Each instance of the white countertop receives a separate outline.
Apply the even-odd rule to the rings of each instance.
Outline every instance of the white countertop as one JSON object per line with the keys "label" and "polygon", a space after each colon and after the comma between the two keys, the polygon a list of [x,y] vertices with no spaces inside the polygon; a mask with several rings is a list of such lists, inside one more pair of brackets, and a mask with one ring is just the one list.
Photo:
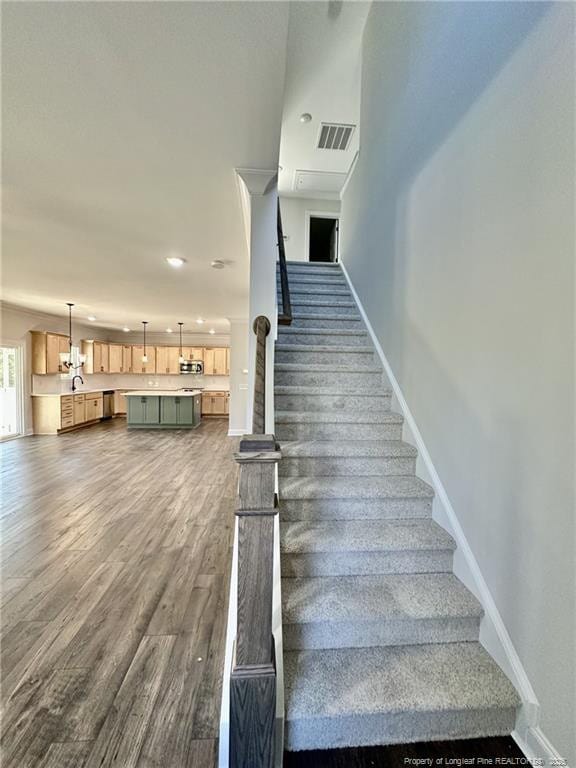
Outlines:
{"label": "white countertop", "polygon": [[58,397],[83,394],[88,395],[111,391],[122,392],[129,394],[134,394],[142,396],[147,395],[161,395],[165,396],[182,395],[191,395],[200,394],[204,391],[215,392],[220,391],[228,393],[228,390],[219,390],[211,389],[209,390],[195,389],[191,392],[184,392],[180,389],[166,390],[162,390],[158,388],[141,389],[125,387],[105,387],[107,388],[83,389],[78,389],[74,392],[69,391],[57,393],[33,393],[32,397]]}
{"label": "white countertop", "polygon": [[147,389],[147,390],[128,391],[125,393],[126,397],[133,396],[153,396],[188,397],[188,396],[192,397],[201,394],[202,390],[198,389],[190,391],[176,390]]}

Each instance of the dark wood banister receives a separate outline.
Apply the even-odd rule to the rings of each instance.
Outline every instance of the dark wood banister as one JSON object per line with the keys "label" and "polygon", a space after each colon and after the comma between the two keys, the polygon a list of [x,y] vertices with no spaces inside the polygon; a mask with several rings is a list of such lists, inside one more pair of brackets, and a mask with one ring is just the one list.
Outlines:
{"label": "dark wood banister", "polygon": [[287,270],[284,239],[280,206],[280,201],[278,198],[277,215],[277,228],[278,250],[282,299],[282,307],[278,314],[278,323],[282,325],[290,325],[292,321],[292,314],[288,274]]}

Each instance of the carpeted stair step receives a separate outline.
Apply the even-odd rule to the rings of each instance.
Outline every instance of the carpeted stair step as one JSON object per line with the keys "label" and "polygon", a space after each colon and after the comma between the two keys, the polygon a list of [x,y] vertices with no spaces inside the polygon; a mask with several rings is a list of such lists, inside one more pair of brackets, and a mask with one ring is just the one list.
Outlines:
{"label": "carpeted stair step", "polygon": [[477,600],[452,573],[346,575],[303,578],[286,578],[282,580],[283,643],[286,650],[377,646],[466,641],[477,641],[483,611]]}
{"label": "carpeted stair step", "polygon": [[[299,296],[306,298],[309,296],[330,297],[340,297],[346,299],[351,299],[351,295],[349,287],[345,284],[339,284],[334,285],[323,282],[319,283],[296,282],[293,284],[289,284],[291,301],[297,301]],[[280,295],[280,289],[278,284],[277,289]]]}
{"label": "carpeted stair step", "polygon": [[367,346],[369,341],[367,332],[362,329],[357,330],[349,329],[303,328],[298,328],[290,326],[279,326],[278,342],[282,344],[298,345],[327,346],[349,347],[350,346]]}
{"label": "carpeted stair step", "polygon": [[[288,270],[289,287],[291,291],[296,289],[296,286],[303,285],[330,285],[348,287],[346,280],[341,271],[333,270],[332,272],[326,271],[320,273]],[[281,287],[281,279],[279,270],[277,270],[277,287]]]}
{"label": "carpeted stair step", "polygon": [[317,314],[333,314],[335,313],[354,316],[357,317],[359,313],[356,305],[353,300],[340,297],[322,297],[312,294],[308,295],[291,296],[291,303],[293,315],[306,314],[313,312]]}
{"label": "carpeted stair step", "polygon": [[388,411],[376,411],[371,413],[340,411],[319,411],[315,412],[301,411],[277,411],[275,415],[275,433],[278,441],[311,439],[318,440],[348,439],[353,440],[369,439],[400,440],[403,422],[403,418],[398,414]]}
{"label": "carpeted stair step", "polygon": [[364,328],[362,320],[360,316],[345,315],[337,313],[329,314],[318,314],[311,312],[293,313],[291,328],[314,328],[343,329],[360,330]]}
{"label": "carpeted stair step", "polygon": [[374,366],[374,349],[369,346],[343,346],[337,347],[326,345],[302,345],[282,342],[275,343],[275,360],[279,363],[323,364],[332,365],[343,363],[359,368]]}
{"label": "carpeted stair step", "polygon": [[513,730],[519,698],[511,683],[479,643],[458,643],[288,652],[284,653],[285,719],[285,748],[291,751],[495,736],[508,734]]}
{"label": "carpeted stair step", "polygon": [[394,573],[431,573],[451,571],[455,543],[451,536],[431,519],[416,520],[388,520],[310,521],[281,522],[281,572],[283,578],[323,576],[343,576]]}
{"label": "carpeted stair step", "polygon": [[353,411],[361,410],[380,411],[390,409],[391,397],[391,390],[381,387],[369,392],[355,394],[340,392],[336,382],[330,387],[300,387],[280,386],[275,388],[275,409],[281,411],[291,410],[308,411],[342,411],[346,409]]}
{"label": "carpeted stair step", "polygon": [[279,386],[317,386],[321,387],[336,385],[343,392],[368,392],[382,385],[384,380],[382,369],[376,365],[360,369],[353,365],[347,364],[317,364],[279,363],[275,362],[275,384]]}
{"label": "carpeted stair step", "polygon": [[306,520],[396,519],[417,518],[430,517],[434,493],[432,488],[419,478],[402,476],[384,477],[279,477],[281,518],[283,521]]}
{"label": "carpeted stair step", "polygon": [[319,440],[309,441],[281,441],[282,458],[278,466],[279,476],[371,476],[414,475],[417,455],[417,450],[412,446],[399,440],[351,440],[343,441]]}

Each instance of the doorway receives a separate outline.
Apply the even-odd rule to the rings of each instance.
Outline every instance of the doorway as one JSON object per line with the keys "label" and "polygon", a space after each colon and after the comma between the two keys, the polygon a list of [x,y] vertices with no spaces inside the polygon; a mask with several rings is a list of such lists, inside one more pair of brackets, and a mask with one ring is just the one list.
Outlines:
{"label": "doorway", "polygon": [[339,256],[339,217],[331,213],[320,213],[308,212],[307,219],[307,253],[309,262],[314,262],[337,263]]}
{"label": "doorway", "polygon": [[22,375],[21,349],[17,347],[0,346],[0,439],[15,437],[22,434],[22,401],[21,397]]}

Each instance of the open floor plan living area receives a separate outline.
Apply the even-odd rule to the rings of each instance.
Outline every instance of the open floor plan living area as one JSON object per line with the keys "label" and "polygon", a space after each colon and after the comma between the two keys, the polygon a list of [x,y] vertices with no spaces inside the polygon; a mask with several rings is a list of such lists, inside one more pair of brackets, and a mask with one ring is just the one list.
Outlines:
{"label": "open floor plan living area", "polygon": [[0,335],[0,765],[7,768],[442,768],[517,766],[576,768],[576,8],[569,2],[334,0],[3,1],[0,14],[2,53],[2,230]]}

